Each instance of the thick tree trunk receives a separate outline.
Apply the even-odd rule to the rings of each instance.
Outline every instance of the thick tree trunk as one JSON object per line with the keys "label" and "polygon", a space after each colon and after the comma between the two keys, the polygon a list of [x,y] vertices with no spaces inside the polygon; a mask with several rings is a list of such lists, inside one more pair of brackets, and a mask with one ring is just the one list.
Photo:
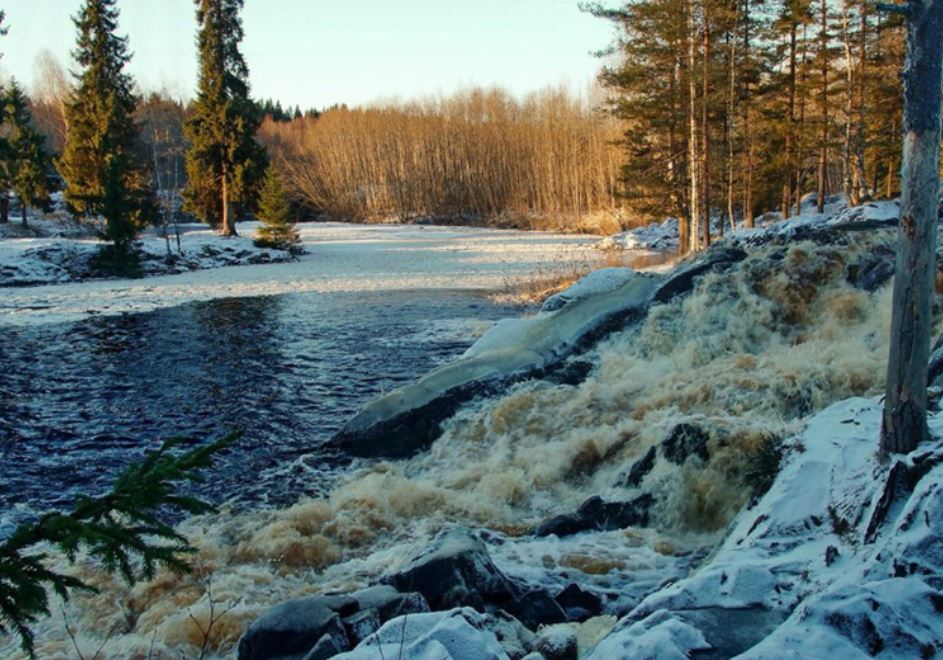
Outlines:
{"label": "thick tree trunk", "polygon": [[907,55],[904,74],[904,127],[901,184],[901,217],[898,233],[898,248],[893,296],[891,340],[881,438],[881,450],[886,453],[906,453],[914,450],[919,442],[927,437],[927,378],[931,325],[931,307],[936,263],[937,219],[939,200],[939,178],[941,90],[943,83],[943,0],[912,0],[906,5],[909,9]]}
{"label": "thick tree trunk", "polygon": [[229,197],[228,178],[226,170],[224,168],[222,179],[221,193],[222,210],[221,235],[229,237],[237,236],[233,214],[232,204]]}
{"label": "thick tree trunk", "polygon": [[9,214],[10,200],[8,194],[2,194],[0,197],[0,223],[4,223],[8,222],[9,218]]}

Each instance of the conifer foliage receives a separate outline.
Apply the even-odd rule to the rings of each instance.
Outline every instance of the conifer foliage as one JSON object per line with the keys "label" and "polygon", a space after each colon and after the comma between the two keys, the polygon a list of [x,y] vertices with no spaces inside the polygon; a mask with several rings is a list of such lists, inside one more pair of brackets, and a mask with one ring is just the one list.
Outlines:
{"label": "conifer foliage", "polygon": [[254,243],[258,246],[295,252],[299,251],[300,238],[293,222],[293,214],[287,196],[283,179],[276,166],[272,163],[269,167],[261,190],[258,215],[261,223],[256,233]]}
{"label": "conifer foliage", "polygon": [[254,139],[261,120],[259,108],[249,97],[248,68],[239,48],[244,35],[240,15],[244,0],[194,0],[197,5],[199,73],[197,97],[186,125],[186,135],[190,143],[186,161],[188,185],[184,193],[185,209],[229,237],[236,234],[237,206],[243,209],[253,206],[258,184],[266,166],[265,151]]}
{"label": "conifer foliage", "polygon": [[22,649],[34,658],[34,637],[30,628],[40,617],[49,615],[49,589],[66,601],[74,591],[94,592],[95,588],[73,576],[59,572],[49,566],[47,553],[37,550],[37,546],[55,546],[71,562],[75,562],[81,549],[110,572],[118,572],[130,585],[141,579],[152,579],[160,566],[186,572],[189,567],[184,557],[195,550],[186,539],[160,518],[169,511],[197,514],[212,512],[212,507],[201,499],[179,494],[179,484],[202,481],[201,471],[210,466],[214,455],[237,440],[240,434],[234,433],[214,442],[177,455],[173,452],[186,441],[179,438],[169,440],[139,463],[132,465],[121,474],[108,494],[100,497],[80,497],[70,513],[51,512],[43,515],[35,522],[21,525],[0,546],[0,634],[12,632],[20,636]]}
{"label": "conifer foliage", "polygon": [[[5,196],[8,188],[12,189],[20,201],[22,224],[27,225],[27,206],[44,203],[48,195],[46,177],[49,159],[44,147],[45,137],[32,125],[28,105],[29,101],[22,89],[16,81],[12,81],[6,90],[2,90],[2,120],[3,152],[0,158],[0,182],[3,186]],[[3,203],[0,221],[6,221],[7,203]]]}
{"label": "conifer foliage", "polygon": [[133,118],[138,101],[130,75],[123,70],[130,60],[127,39],[116,35],[118,12],[114,0],[87,0],[73,21],[78,31],[77,46],[73,54],[79,68],[74,92],[65,109],[68,129],[64,152],[58,164],[59,170],[66,181],[66,202],[79,214],[100,215],[105,219],[104,239],[112,241],[119,251],[125,251],[135,236],[139,225],[143,222],[150,202],[149,174],[141,151],[139,129]]}

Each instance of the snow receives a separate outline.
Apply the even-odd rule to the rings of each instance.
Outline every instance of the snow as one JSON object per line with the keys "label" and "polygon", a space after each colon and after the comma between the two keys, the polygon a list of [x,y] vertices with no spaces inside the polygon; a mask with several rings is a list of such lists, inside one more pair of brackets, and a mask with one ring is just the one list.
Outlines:
{"label": "snow", "polygon": [[636,271],[629,268],[602,268],[588,274],[566,290],[552,296],[545,301],[541,308],[541,312],[553,312],[575,301],[615,290],[623,286],[636,276]]}
{"label": "snow", "polygon": [[[538,269],[565,269],[594,262],[598,256],[592,236],[487,229],[423,226],[356,225],[337,223],[299,224],[302,241],[307,253],[294,262],[196,270],[173,275],[158,275],[135,280],[100,280],[25,287],[0,287],[0,325],[41,323],[74,320],[93,315],[141,312],[193,301],[290,293],[436,289],[497,290],[516,277],[526,277]],[[0,240],[0,272],[5,267],[33,268],[36,262],[28,251],[63,244],[76,251],[96,250],[99,241],[32,238]],[[255,223],[239,223],[240,238],[223,239],[206,228],[189,227],[182,239],[187,255],[233,246],[236,252],[262,252],[250,245]],[[164,240],[156,236],[144,237],[145,249],[164,251]]]}
{"label": "snow", "polygon": [[374,660],[379,657],[398,658],[405,660],[495,660],[508,658],[494,634],[487,629],[488,617],[469,608],[462,608],[444,612],[416,614],[395,618],[385,624],[375,633],[359,644],[353,651],[335,656],[337,660]]}
{"label": "snow", "polygon": [[[615,632],[598,646],[592,658],[679,657],[665,644],[674,643],[681,654],[690,650],[693,637],[682,612],[686,610],[758,608],[782,612],[789,617],[774,633],[741,656],[745,658],[872,657],[916,657],[943,648],[943,627],[940,623],[943,596],[938,589],[943,568],[943,498],[940,491],[943,465],[935,464],[903,506],[893,508],[874,543],[866,540],[866,530],[890,468],[877,454],[882,405],[878,400],[857,398],[839,402],[812,418],[793,446],[787,462],[768,494],[755,506],[742,512],[712,560],[692,576],[650,595],[618,625]],[[943,457],[943,443],[935,439],[904,460],[910,465]],[[931,430],[936,438],[943,436],[943,413],[936,412],[931,419]]]}
{"label": "snow", "polygon": [[666,611],[660,610],[641,621],[632,624],[615,632],[598,644],[588,657],[589,660],[687,660],[693,651],[706,650],[710,648],[700,631]]}
{"label": "snow", "polygon": [[597,248],[610,250],[615,249],[628,251],[633,250],[656,251],[676,251],[678,246],[678,218],[669,218],[660,223],[656,223],[632,229],[607,237],[598,243]]}

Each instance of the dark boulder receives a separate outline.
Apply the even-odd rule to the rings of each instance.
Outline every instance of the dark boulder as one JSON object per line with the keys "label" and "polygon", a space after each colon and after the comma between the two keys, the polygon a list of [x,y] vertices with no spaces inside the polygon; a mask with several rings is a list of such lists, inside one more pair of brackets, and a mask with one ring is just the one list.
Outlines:
{"label": "dark boulder", "polygon": [[616,484],[617,486],[634,488],[639,486],[644,478],[649,474],[655,465],[656,457],[656,448],[653,446],[646,452],[644,456],[635,462],[627,473],[623,473],[619,478]]}
{"label": "dark boulder", "polygon": [[346,639],[335,635],[325,634],[308,653],[304,656],[304,660],[327,660],[347,651],[351,648]]}
{"label": "dark boulder", "polygon": [[538,588],[525,592],[507,606],[507,610],[524,624],[529,629],[536,630],[543,625],[549,625],[568,622],[568,618],[566,613],[550,593],[543,589]]}
{"label": "dark boulder", "polygon": [[484,544],[464,528],[455,528],[439,535],[429,547],[400,572],[383,578],[384,583],[391,585],[400,591],[418,592],[424,597],[433,611],[446,610],[466,606],[482,611],[486,604],[505,605],[513,602],[518,595],[518,588],[493,563]]}
{"label": "dark boulder", "polygon": [[602,614],[604,605],[602,598],[598,595],[585,589],[574,583],[570,583],[555,596],[556,602],[561,606],[566,614],[568,621],[576,621],[581,622],[598,615]]}
{"label": "dark boulder", "polygon": [[400,616],[431,611],[425,598],[419,593],[401,593],[391,586],[387,585],[377,585],[352,593],[351,597],[357,601],[360,611],[368,611],[375,610],[378,614],[380,621],[384,622]]}
{"label": "dark boulder", "polygon": [[661,444],[662,454],[667,460],[678,465],[683,464],[690,456],[694,455],[705,461],[709,460],[710,456],[708,448],[709,435],[702,429],[696,425],[685,423],[681,423],[676,425]]}
{"label": "dark boulder", "polygon": [[558,516],[543,523],[534,531],[534,535],[541,537],[551,535],[566,536],[589,530],[605,531],[635,526],[646,526],[649,522],[650,510],[655,501],[651,494],[646,493],[632,500],[623,502],[605,502],[598,496],[591,498],[582,504],[577,512]]}
{"label": "dark boulder", "polygon": [[238,660],[266,660],[288,656],[304,656],[326,637],[332,638],[339,648],[347,644],[347,634],[341,620],[341,612],[349,608],[353,600],[327,596],[313,596],[289,601],[272,608],[251,624],[238,644]]}

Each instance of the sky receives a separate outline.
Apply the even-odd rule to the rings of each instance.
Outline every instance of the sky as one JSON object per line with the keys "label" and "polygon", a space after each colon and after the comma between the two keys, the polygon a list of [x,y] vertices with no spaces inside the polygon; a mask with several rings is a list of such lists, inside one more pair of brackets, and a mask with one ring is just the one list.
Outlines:
{"label": "sky", "polygon": [[[338,103],[357,105],[385,99],[405,99],[449,93],[461,87],[500,85],[521,96],[545,87],[564,84],[579,92],[588,89],[602,63],[591,54],[606,47],[613,37],[609,24],[579,11],[576,0],[246,0],[243,15],[246,37],[242,48],[250,68],[253,96],[276,99],[291,107],[322,108]],[[191,96],[196,80],[194,0],[119,0],[119,34],[128,35],[134,58],[128,68],[144,91],[165,89],[182,99]],[[82,0],[7,0],[2,3],[10,33],[0,40],[0,72],[32,85],[37,53],[50,50],[63,66],[70,69],[75,36],[72,19]]]}

